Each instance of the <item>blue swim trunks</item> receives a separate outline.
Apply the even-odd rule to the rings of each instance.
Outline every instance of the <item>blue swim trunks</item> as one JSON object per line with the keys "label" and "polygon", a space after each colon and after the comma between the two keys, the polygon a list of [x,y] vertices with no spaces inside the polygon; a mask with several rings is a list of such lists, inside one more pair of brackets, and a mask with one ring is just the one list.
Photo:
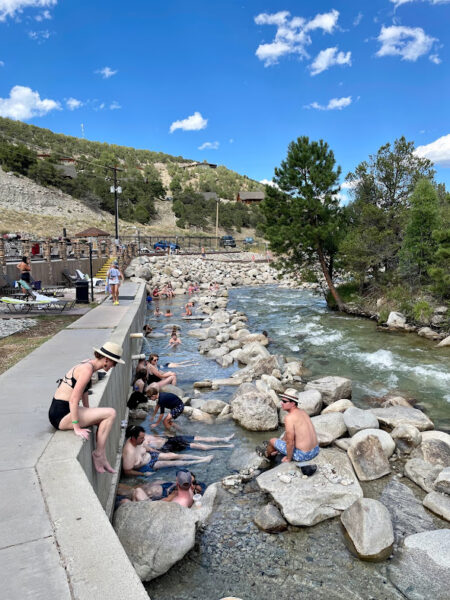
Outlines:
{"label": "blue swim trunks", "polygon": [[150,456],[150,459],[148,463],[136,469],[138,471],[144,473],[153,471],[153,467],[154,465],[157,461],[160,453],[158,452],[149,452]]}
{"label": "blue swim trunks", "polygon": [[[300,462],[307,461],[311,460],[317,456],[319,452],[319,445],[307,452],[304,452],[298,449],[294,449],[292,460]],[[284,455],[288,454],[287,453],[286,446],[286,442],[278,438],[275,443],[275,447],[277,451]]]}

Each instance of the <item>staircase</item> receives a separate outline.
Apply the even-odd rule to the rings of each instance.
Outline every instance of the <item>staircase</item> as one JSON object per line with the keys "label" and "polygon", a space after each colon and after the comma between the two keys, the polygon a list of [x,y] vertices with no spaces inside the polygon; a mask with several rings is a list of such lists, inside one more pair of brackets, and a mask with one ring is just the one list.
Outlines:
{"label": "staircase", "polygon": [[114,257],[110,257],[104,264],[95,276],[95,277],[103,279],[106,281],[107,274],[112,264],[116,258]]}

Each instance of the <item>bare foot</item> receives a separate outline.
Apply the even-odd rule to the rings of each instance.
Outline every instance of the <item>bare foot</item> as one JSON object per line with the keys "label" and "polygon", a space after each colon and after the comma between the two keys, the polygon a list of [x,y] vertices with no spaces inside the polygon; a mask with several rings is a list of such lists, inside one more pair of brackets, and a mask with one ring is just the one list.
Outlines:
{"label": "bare foot", "polygon": [[224,439],[224,441],[229,442],[235,435],[235,433],[234,433],[230,435],[222,439]]}
{"label": "bare foot", "polygon": [[115,474],[116,472],[111,466],[107,460],[106,460],[103,466],[106,471],[110,473]]}
{"label": "bare foot", "polygon": [[208,455],[210,456],[203,457],[201,460],[201,462],[208,463],[210,463],[214,457],[214,455]]}
{"label": "bare foot", "polygon": [[104,460],[102,456],[98,456],[93,450],[92,455],[92,456],[95,468],[98,473],[104,473],[106,472],[103,464]]}

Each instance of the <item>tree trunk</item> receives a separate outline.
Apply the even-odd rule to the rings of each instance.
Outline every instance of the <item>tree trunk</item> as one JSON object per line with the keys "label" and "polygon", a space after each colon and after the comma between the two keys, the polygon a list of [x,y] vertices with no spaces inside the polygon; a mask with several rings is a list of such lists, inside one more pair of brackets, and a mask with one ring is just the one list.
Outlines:
{"label": "tree trunk", "polygon": [[317,251],[318,255],[320,264],[326,281],[331,293],[337,304],[339,310],[343,312],[344,304],[341,299],[336,289],[335,288],[329,273],[323,253],[322,249],[320,245],[317,245]]}

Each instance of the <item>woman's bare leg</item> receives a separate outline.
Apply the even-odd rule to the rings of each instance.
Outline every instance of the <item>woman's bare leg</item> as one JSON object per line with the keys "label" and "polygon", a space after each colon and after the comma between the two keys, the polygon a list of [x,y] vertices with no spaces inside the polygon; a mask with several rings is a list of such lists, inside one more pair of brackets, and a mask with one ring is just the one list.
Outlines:
{"label": "woman's bare leg", "polygon": [[190,448],[194,449],[205,450],[207,451],[211,449],[224,448],[233,448],[235,444],[205,444],[193,442],[190,444]]}
{"label": "woman's bare leg", "polygon": [[233,438],[235,434],[234,433],[229,436],[223,437],[210,437],[194,436],[194,442],[228,442]]}
{"label": "woman's bare leg", "polygon": [[171,467],[178,466],[185,466],[193,464],[204,463],[209,463],[214,457],[213,455],[193,460],[186,460],[188,461],[178,460],[162,461],[158,460],[153,466],[154,470]]}

